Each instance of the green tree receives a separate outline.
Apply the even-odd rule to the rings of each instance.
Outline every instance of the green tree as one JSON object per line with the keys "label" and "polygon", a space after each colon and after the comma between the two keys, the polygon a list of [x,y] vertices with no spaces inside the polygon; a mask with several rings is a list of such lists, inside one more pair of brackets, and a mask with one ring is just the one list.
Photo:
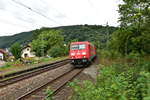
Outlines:
{"label": "green tree", "polygon": [[137,25],[138,28],[142,27],[141,26],[148,17],[149,19],[150,11],[150,7],[149,9],[150,1],[148,0],[123,0],[124,3],[119,5],[119,10],[120,16],[119,21],[121,22],[121,26],[124,27],[135,25]]}
{"label": "green tree", "polygon": [[19,43],[15,43],[11,46],[10,50],[13,55],[15,58],[16,59],[22,58],[21,57],[21,47]]}
{"label": "green tree", "polygon": [[68,52],[68,48],[66,46],[62,45],[54,45],[52,48],[47,51],[47,54],[51,56],[52,57],[58,57],[66,55]]}
{"label": "green tree", "polygon": [[148,22],[150,15],[150,10],[149,6],[150,2],[149,0],[123,0],[124,3],[120,5],[119,6],[120,20],[119,20],[121,24],[119,29],[113,33],[111,41],[109,44],[111,49],[114,49],[118,51],[124,55],[127,54],[134,52],[142,54],[145,53],[149,53],[148,49],[150,49],[150,46],[147,45],[150,43],[150,32],[149,27],[147,27]]}
{"label": "green tree", "polygon": [[37,40],[33,40],[31,44],[32,46],[33,51],[35,51],[36,56],[44,56],[45,52],[46,42],[44,40],[36,39]]}
{"label": "green tree", "polygon": [[40,35],[38,35],[37,39],[36,39],[32,41],[32,45],[33,51],[35,51],[37,56],[42,56],[46,55],[48,50],[50,50],[53,46],[57,45],[62,46],[64,45],[64,39],[62,35],[61,36],[61,31],[57,30],[45,30],[41,32]]}
{"label": "green tree", "polygon": [[47,31],[51,29],[44,27],[43,27],[39,29],[37,29],[32,31],[33,35],[32,34],[32,39],[37,39],[38,38],[38,34],[39,36],[43,31]]}

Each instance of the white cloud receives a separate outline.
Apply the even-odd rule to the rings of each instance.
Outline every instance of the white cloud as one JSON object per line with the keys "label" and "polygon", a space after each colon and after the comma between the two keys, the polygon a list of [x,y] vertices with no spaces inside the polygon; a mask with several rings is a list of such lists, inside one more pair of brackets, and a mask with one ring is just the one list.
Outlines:
{"label": "white cloud", "polygon": [[[85,24],[90,24],[103,25],[107,22],[112,26],[117,26],[118,24],[117,22],[119,14],[117,12],[118,7],[116,6],[118,5],[120,0],[13,0],[28,6],[30,9],[31,7],[33,11],[20,5],[16,3],[11,0],[1,0],[0,3],[0,36],[5,35],[11,35],[19,32],[32,30],[37,28],[44,27],[51,27],[60,26],[64,25],[64,26],[68,25]],[[36,14],[39,13],[41,14]]]}

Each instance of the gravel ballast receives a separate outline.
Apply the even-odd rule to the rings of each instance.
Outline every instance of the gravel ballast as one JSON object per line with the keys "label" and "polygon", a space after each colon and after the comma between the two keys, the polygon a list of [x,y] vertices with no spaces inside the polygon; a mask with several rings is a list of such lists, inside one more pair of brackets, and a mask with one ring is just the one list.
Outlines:
{"label": "gravel ballast", "polygon": [[0,100],[14,100],[20,96],[37,87],[43,85],[43,84],[48,82],[48,81],[52,80],[57,77],[66,72],[70,70],[73,67],[69,64],[67,64],[60,68],[60,67],[53,70],[51,70],[47,72],[42,73],[39,75],[32,77],[28,79],[23,80],[13,84],[9,85],[6,87],[0,88]]}
{"label": "gravel ballast", "polygon": [[[100,63],[96,61],[95,63],[94,63],[90,66],[86,68],[85,69],[85,70],[78,75],[75,79],[79,80],[81,83],[81,85],[84,80],[89,80],[93,82],[94,84],[96,81],[97,76],[98,72],[97,65],[98,64]],[[71,88],[67,86],[63,86],[65,87],[55,96],[54,95],[54,100],[72,100],[68,98],[73,95],[73,92]]]}

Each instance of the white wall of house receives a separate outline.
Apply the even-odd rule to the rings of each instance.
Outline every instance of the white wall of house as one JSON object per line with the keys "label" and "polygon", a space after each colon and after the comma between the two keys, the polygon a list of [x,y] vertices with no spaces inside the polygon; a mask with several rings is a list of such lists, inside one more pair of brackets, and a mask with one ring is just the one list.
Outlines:
{"label": "white wall of house", "polygon": [[23,58],[30,57],[34,57],[36,56],[32,53],[34,52],[31,52],[31,47],[26,47],[28,48],[24,48],[22,51],[22,55],[20,56]]}
{"label": "white wall of house", "polygon": [[4,54],[0,52],[0,60],[4,60]]}

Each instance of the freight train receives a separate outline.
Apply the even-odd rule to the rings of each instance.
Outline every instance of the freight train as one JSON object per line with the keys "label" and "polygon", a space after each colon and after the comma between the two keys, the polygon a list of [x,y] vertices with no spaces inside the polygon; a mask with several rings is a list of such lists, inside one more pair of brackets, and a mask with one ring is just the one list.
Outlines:
{"label": "freight train", "polygon": [[73,42],[70,44],[70,48],[69,59],[71,60],[71,64],[76,65],[81,65],[82,66],[90,64],[90,63],[96,56],[96,51],[94,45],[93,45],[87,41],[83,42]]}

